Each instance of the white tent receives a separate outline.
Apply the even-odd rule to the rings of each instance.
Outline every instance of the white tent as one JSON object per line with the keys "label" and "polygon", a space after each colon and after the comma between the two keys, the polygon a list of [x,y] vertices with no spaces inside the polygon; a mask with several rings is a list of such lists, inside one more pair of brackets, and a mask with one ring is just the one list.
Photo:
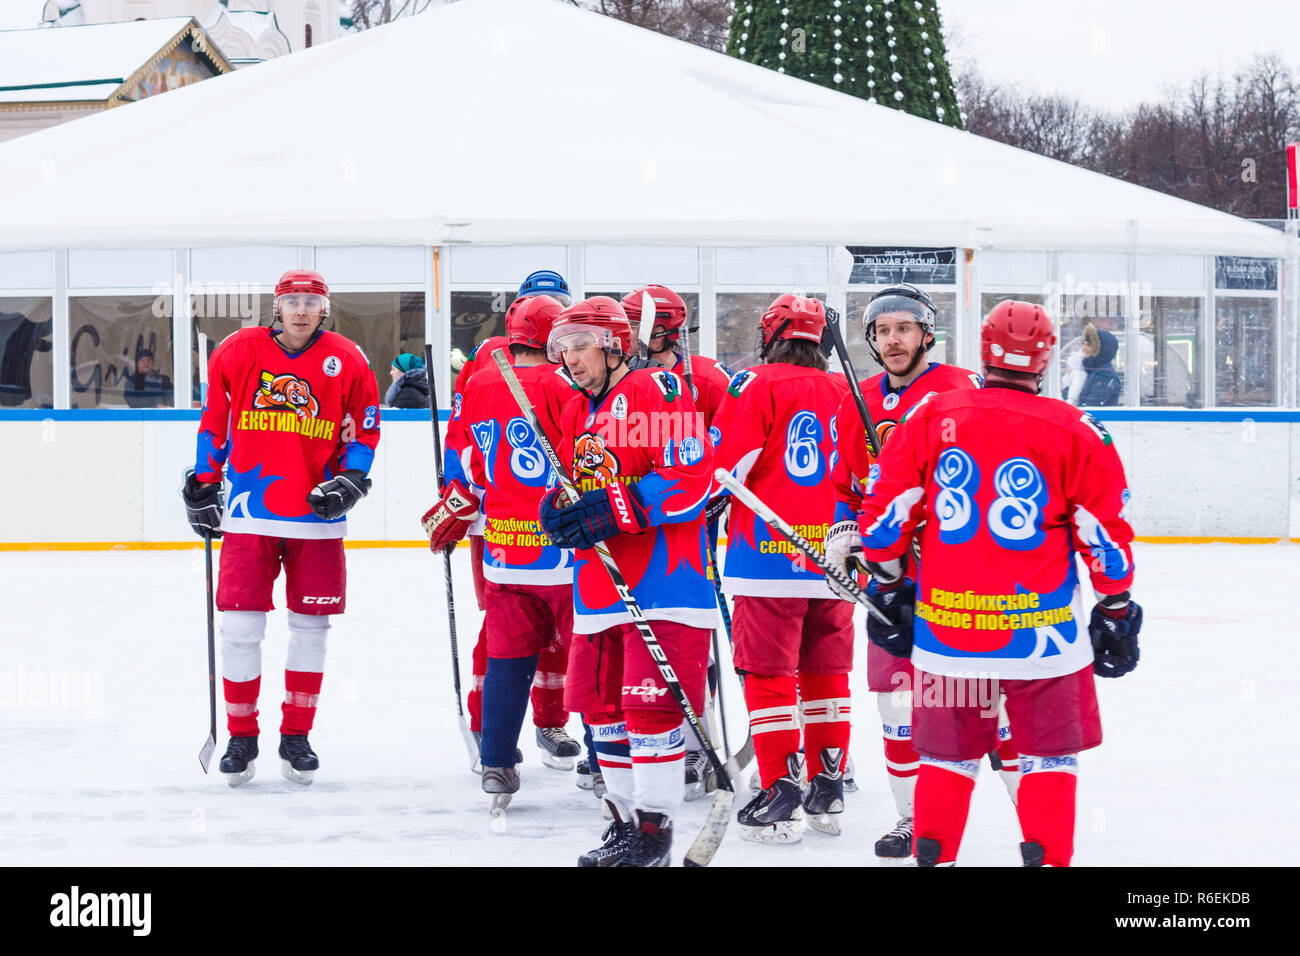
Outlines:
{"label": "white tent", "polygon": [[536,0],[467,0],[265,64],[0,145],[0,249],[248,244],[497,244],[571,241],[693,244],[891,244],[1013,249],[1133,250],[1283,256],[1283,235],[1237,218],[909,116],[563,4]]}

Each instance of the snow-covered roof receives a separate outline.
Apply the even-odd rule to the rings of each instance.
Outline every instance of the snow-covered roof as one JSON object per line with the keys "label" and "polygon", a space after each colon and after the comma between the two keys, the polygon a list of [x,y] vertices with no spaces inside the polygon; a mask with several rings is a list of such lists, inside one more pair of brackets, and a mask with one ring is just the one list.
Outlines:
{"label": "snow-covered roof", "polygon": [[192,21],[188,16],[161,19],[39,29],[0,31],[0,102],[104,100],[134,73],[149,61]]}
{"label": "snow-covered roof", "polygon": [[[1283,254],[1284,235],[1235,217],[1006,146],[674,40],[564,3],[535,0],[465,0],[260,65],[0,144],[0,248],[211,245],[241,243],[330,244],[537,243],[573,241],[697,244],[889,244],[1034,249],[1148,250],[1274,256]],[[49,156],[58,157],[58,176],[42,175]]]}

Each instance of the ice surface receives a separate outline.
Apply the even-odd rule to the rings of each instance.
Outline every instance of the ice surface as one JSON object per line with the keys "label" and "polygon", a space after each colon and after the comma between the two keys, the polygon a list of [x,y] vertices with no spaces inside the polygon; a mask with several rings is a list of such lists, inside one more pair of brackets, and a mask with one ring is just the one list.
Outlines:
{"label": "ice surface", "polygon": [[[604,826],[596,801],[566,774],[542,768],[528,724],[523,735],[523,787],[510,806],[505,834],[492,833],[487,804],[455,728],[441,564],[425,550],[349,550],[349,608],[332,630],[321,706],[312,740],[323,764],[310,789],[282,780],[275,751],[287,633],[280,586],[264,650],[263,745],[256,779],[235,791],[217,773],[202,775],[196,756],[208,727],[202,552],[0,553],[0,858],[17,865],[573,865],[578,854],[597,845]],[[1106,743],[1081,757],[1075,863],[1081,865],[1294,865],[1300,850],[1295,797],[1300,788],[1297,704],[1300,700],[1299,549],[1286,545],[1137,545],[1137,596],[1147,609],[1140,668],[1122,681],[1099,681]],[[853,677],[857,777],[862,790],[849,795],[840,838],[809,832],[798,846],[772,847],[741,843],[733,822],[714,865],[874,865],[872,843],[894,823],[875,716],[862,668]],[[960,864],[1017,865],[1019,832],[1002,784],[985,766],[977,786]],[[468,687],[470,651],[479,623],[464,549],[455,553],[462,681]],[[708,800],[687,805],[678,822],[677,861],[704,820]],[[724,683],[733,748],[744,739],[743,703],[734,677]]]}

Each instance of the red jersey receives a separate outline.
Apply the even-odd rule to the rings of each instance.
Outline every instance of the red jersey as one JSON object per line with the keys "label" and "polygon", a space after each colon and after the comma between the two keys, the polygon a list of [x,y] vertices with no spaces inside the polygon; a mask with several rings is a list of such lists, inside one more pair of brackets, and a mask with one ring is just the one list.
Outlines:
{"label": "red jersey", "polygon": [[1081,610],[1075,553],[1086,559],[1094,591],[1105,596],[1128,590],[1133,579],[1132,531],[1123,514],[1130,496],[1122,465],[1105,428],[1088,414],[1064,402],[1011,388],[987,388],[941,393],[920,406],[886,446],[868,477],[859,523],[867,558],[881,561],[899,557],[909,546],[914,528],[923,521],[912,661],[921,671],[960,676],[981,675],[1020,679],[1062,676],[1091,665],[1093,652]]}
{"label": "red jersey", "polygon": [[[675,621],[694,627],[709,628],[716,622],[716,600],[705,570],[705,526],[702,513],[710,492],[714,450],[700,416],[678,376],[664,369],[646,369],[629,372],[594,406],[586,393],[575,395],[563,409],[558,454],[571,458],[573,479],[582,493],[618,480],[626,483],[642,507],[649,527],[637,534],[618,534],[606,542],[646,618]],[[594,549],[575,552],[574,593],[574,633],[589,635],[632,620]]]}
{"label": "red jersey", "polygon": [[[481,498],[484,520],[484,578],[500,584],[563,585],[573,580],[573,551],[556,547],[542,529],[538,517],[540,499],[557,480],[528,420],[523,417],[496,363],[478,372],[463,399],[458,419],[470,441],[468,452],[469,484]],[[549,441],[554,447],[560,438],[558,425],[564,405],[574,397],[575,387],[556,364],[514,368]]]}
{"label": "red jersey", "polygon": [[[845,380],[818,369],[774,362],[740,372],[733,378],[713,424],[720,436],[715,456],[718,467],[727,468],[812,544],[823,542],[835,507],[833,490],[829,480],[834,444],[828,424],[847,392]],[[787,542],[773,534],[765,522],[739,501],[732,501],[727,533],[728,541],[724,569],[724,587],[732,594],[834,599],[821,570]]]}
{"label": "red jersey", "polygon": [[[288,354],[273,340],[280,334],[263,326],[234,331],[214,352],[209,363],[209,387],[199,426],[195,470],[198,481],[221,482],[224,468],[231,485],[221,531],[289,538],[340,538],[346,535],[346,516],[328,522],[311,511],[305,498],[316,485],[345,469],[370,470],[379,438],[379,398],[375,377],[363,352],[348,339],[332,331],[323,331],[300,352]],[[349,416],[356,425],[356,440],[345,444],[340,439],[343,422]]]}
{"label": "red jersey", "polygon": [[[932,396],[950,390],[982,387],[982,377],[965,369],[931,362],[926,371],[898,392],[890,392],[886,373],[882,372],[860,383],[862,395],[883,447],[892,431],[912,410]],[[847,394],[832,420],[831,428],[836,446],[832,475],[836,499],[834,522],[856,519],[864,484],[873,458],[868,449],[865,426],[852,395]]]}
{"label": "red jersey", "polygon": [[[722,402],[733,374],[726,366],[716,360],[692,354],[691,360],[693,381],[695,389],[694,399],[697,410],[701,412],[706,426],[712,426],[717,410]],[[680,353],[676,353],[676,363],[669,368],[680,377],[685,378],[685,366]]]}
{"label": "red jersey", "polygon": [[[463,426],[460,414],[470,380],[480,369],[496,367],[491,355],[497,348],[504,350],[510,358],[507,337],[494,335],[475,346],[457,375],[452,392],[452,406],[448,419],[443,465],[444,473],[449,479],[459,474],[466,474],[468,470],[467,457],[471,439]],[[459,470],[453,467],[453,460],[459,460]],[[476,528],[470,532],[476,534],[482,533]]]}

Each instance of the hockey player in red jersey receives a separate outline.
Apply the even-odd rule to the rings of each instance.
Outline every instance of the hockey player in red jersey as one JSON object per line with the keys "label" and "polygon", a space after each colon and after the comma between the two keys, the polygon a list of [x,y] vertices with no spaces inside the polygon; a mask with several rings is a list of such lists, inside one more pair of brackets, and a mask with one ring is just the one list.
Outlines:
{"label": "hockey player in red jersey", "polygon": [[[649,364],[676,372],[691,388],[691,393],[706,427],[711,427],[733,373],[725,365],[707,357],[690,354],[687,305],[680,295],[665,286],[652,284],[635,289],[621,300],[633,331],[637,335],[641,324],[643,296],[648,294],[655,303],[655,313],[648,344]],[[707,756],[684,720],[683,729],[686,746],[684,774],[687,801],[703,797],[709,770]],[[716,514],[709,518],[710,554],[715,547],[718,534],[718,519]],[[710,665],[710,686],[716,682],[716,672]],[[710,432],[716,446],[716,433]]]}
{"label": "hockey player in red jersey", "polygon": [[[485,527],[484,593],[487,662],[482,698],[481,759],[484,791],[496,795],[494,805],[504,807],[519,788],[516,747],[541,651],[549,649],[562,665],[572,633],[572,553],[556,547],[543,535],[536,519],[540,498],[556,481],[531,425],[521,416],[496,364],[479,369],[458,410],[460,426],[470,439],[467,471],[461,471],[459,459],[451,462],[441,500],[421,520],[435,552],[457,542],[481,514]],[[545,295],[515,299],[505,321],[511,361],[552,444],[558,437],[559,410],[574,394],[573,386],[547,358],[545,346],[552,323],[563,307]],[[569,739],[573,757],[578,752],[577,743]],[[568,712],[555,728],[562,732]]]}
{"label": "hockey player in red jersey", "polygon": [[[731,504],[723,585],[734,598],[733,629],[735,668],[742,674],[762,789],[738,814],[742,838],[759,842],[798,842],[806,816],[815,829],[838,835],[837,815],[843,811],[843,772],[850,731],[849,675],[853,657],[853,606],[833,596],[821,572],[739,501]],[[713,424],[718,435],[716,466],[728,469],[812,543],[823,541],[834,502],[830,478],[835,446],[827,424],[847,392],[843,378],[829,374],[819,345],[826,327],[825,307],[817,300],[784,293],[761,317],[763,363],[734,376]],[[809,790],[801,794],[800,736],[802,718]]]}
{"label": "hockey player in red jersey", "polygon": [[709,631],[717,609],[705,571],[703,509],[709,493],[714,448],[680,377],[664,369],[628,370],[627,359],[633,348],[632,332],[622,307],[613,299],[599,296],[574,304],[555,321],[547,351],[563,361],[581,392],[564,407],[558,452],[571,469],[582,498],[572,505],[558,488],[543,498],[539,516],[554,543],[575,548],[573,639],[566,682],[566,705],[581,712],[591,728],[613,818],[603,846],[580,857],[579,866],[667,866],[673,816],[683,801],[683,741],[681,713],[593,546],[604,540],[694,708],[703,702]]}
{"label": "hockey player in red jersey", "polygon": [[[863,316],[865,342],[873,357],[884,371],[860,383],[860,389],[882,445],[915,406],[947,390],[979,388],[983,379],[967,370],[925,360],[935,343],[936,311],[930,296],[909,284],[885,287],[871,297]],[[887,773],[899,817],[896,826],[875,843],[875,852],[881,858],[909,858],[912,854],[913,794],[920,760],[911,743],[913,672],[910,660],[893,656],[869,642],[866,651],[869,690],[874,692],[882,724]],[[833,524],[827,539],[826,556],[853,577],[862,569],[856,521],[865,482],[872,462],[864,424],[853,396],[847,393],[834,418],[838,459],[833,474],[836,502]],[[1014,750],[1005,735],[998,745],[1004,780],[1013,788],[1018,781]]]}
{"label": "hockey player in red jersey", "polygon": [[[1133,577],[1130,528],[1123,515],[1129,496],[1124,471],[1109,435],[1097,420],[1066,403],[1037,395],[1057,336],[1042,306],[1009,300],[994,306],[980,329],[985,388],[940,393],[916,409],[869,470],[859,520],[864,558],[878,584],[877,601],[894,626],[869,623],[868,636],[894,654],[910,656],[918,674],[912,738],[922,760],[915,793],[915,853],[919,866],[951,865],[958,854],[980,757],[996,746],[998,694],[1004,695],[1022,772],[1016,808],[1024,837],[1021,849],[1025,865],[1068,866],[1073,852],[1077,753],[1101,744],[1101,730],[1093,675],[1119,677],[1136,667],[1142,611],[1128,596]],[[1085,631],[1081,616],[1075,553],[1085,559],[1097,601]],[[916,584],[904,582],[902,561],[922,521],[920,536],[923,561]]]}
{"label": "hockey player in red jersey", "polygon": [[[275,579],[284,565],[290,634],[279,753],[286,779],[310,784],[319,762],[308,741],[320,691],[330,616],[345,611],[344,514],[370,490],[369,472],[379,438],[379,395],[374,375],[361,349],[338,333],[323,329],[329,315],[329,291],[321,275],[311,270],[290,270],[275,285],[275,315],[282,328],[251,327],[234,332],[214,351],[209,364],[210,384],[199,427],[195,468],[187,473],[183,495],[191,524],[201,536],[223,537],[215,607],[222,611],[222,673],[230,741],[219,767],[233,787],[252,778],[258,750],[258,699],[261,675],[261,647]],[[231,484],[228,509],[223,510],[221,496],[223,471]],[[343,440],[345,422],[356,428],[354,440]]]}
{"label": "hockey player in red jersey", "polygon": [[[564,650],[556,644],[541,650],[531,695],[535,734],[545,764],[555,769],[572,770],[573,758],[581,750],[565,732],[564,725],[568,715],[563,706]],[[507,349],[510,343],[507,336],[491,336],[474,347],[455,379],[444,451],[444,474],[463,473],[466,467],[464,458],[473,442],[462,425],[460,411],[473,376],[481,369],[495,367],[491,355],[496,349]],[[472,653],[472,679],[466,701],[471,731],[478,741],[482,728],[482,696],[488,658],[486,633],[487,621],[484,616]],[[544,293],[563,306],[570,304],[569,289],[563,278],[551,270],[538,270],[530,274],[520,286],[515,301]],[[470,561],[477,605],[480,611],[485,611],[483,563],[483,522],[481,517],[469,527]],[[473,769],[481,773],[481,760]]]}

